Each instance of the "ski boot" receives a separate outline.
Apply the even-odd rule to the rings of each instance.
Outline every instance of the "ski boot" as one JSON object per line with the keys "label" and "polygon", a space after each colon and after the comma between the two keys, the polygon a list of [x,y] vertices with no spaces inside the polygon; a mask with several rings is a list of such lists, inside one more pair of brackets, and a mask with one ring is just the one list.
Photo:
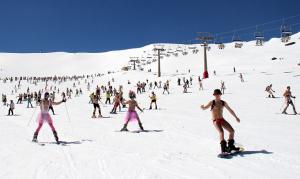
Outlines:
{"label": "ski boot", "polygon": [[39,142],[37,140],[38,134],[36,133],[35,132],[32,140],[32,142],[37,142],[35,143]]}
{"label": "ski boot", "polygon": [[234,139],[229,139],[228,142],[228,152],[231,153],[231,151],[235,151],[236,152],[240,151],[240,148],[235,146],[234,143],[235,143]]}
{"label": "ski boot", "polygon": [[104,117],[100,114],[99,113],[98,118],[102,118]]}
{"label": "ski boot", "polygon": [[144,129],[142,125],[142,123],[139,123],[140,130],[143,131],[144,131]]}
{"label": "ski boot", "polygon": [[59,137],[58,139],[57,132],[55,131],[53,131],[53,134],[55,138],[57,144],[60,144]]}
{"label": "ski boot", "polygon": [[223,154],[227,154],[228,152],[227,142],[224,140],[220,142],[221,148],[221,153]]}
{"label": "ski boot", "polygon": [[120,131],[122,132],[126,132],[130,130],[127,129],[127,125],[125,123],[123,127]]}
{"label": "ski boot", "polygon": [[282,114],[287,114],[287,112],[285,111],[283,111]]}
{"label": "ski boot", "polygon": [[93,112],[92,118],[96,118],[95,112]]}

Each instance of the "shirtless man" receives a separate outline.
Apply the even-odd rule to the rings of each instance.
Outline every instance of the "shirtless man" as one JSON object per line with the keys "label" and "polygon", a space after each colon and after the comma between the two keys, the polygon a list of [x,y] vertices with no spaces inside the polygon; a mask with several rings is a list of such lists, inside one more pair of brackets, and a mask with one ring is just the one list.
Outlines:
{"label": "shirtless man", "polygon": [[290,104],[291,105],[292,105],[295,116],[297,114],[294,103],[293,102],[291,98],[295,98],[294,99],[297,97],[293,96],[292,95],[292,94],[290,90],[290,86],[288,86],[286,91],[285,91],[283,95],[285,99],[286,106],[283,111],[282,114],[287,114],[287,113],[286,111]]}
{"label": "shirtless man", "polygon": [[137,120],[140,128],[143,132],[144,129],[141,122],[139,117],[135,109],[136,108],[138,108],[142,113],[143,111],[139,106],[137,102],[138,101],[135,101],[136,96],[134,92],[130,90],[129,95],[130,100],[129,100],[124,103],[129,105],[127,113],[125,117],[125,123],[122,129],[120,130],[123,131],[128,131],[127,127],[128,123],[132,120]]}
{"label": "shirtless man", "polygon": [[103,117],[101,113],[100,105],[99,104],[100,98],[101,97],[96,94],[94,94],[92,98],[92,101],[94,109],[93,113],[92,118],[96,118],[96,111],[98,107],[99,117],[98,115],[99,118]]}
{"label": "shirtless man", "polygon": [[[215,89],[213,94],[215,98],[215,99],[211,101],[206,105],[201,105],[201,108],[204,110],[211,108],[212,116],[213,123],[219,134],[222,154],[230,153],[232,150],[237,151],[239,151],[239,148],[235,147],[234,142],[234,130],[230,124],[223,118],[223,109],[224,107],[235,117],[237,122],[240,122],[240,120],[235,113],[228,105],[225,101],[221,100],[221,94],[222,96],[221,90],[217,89]],[[224,130],[222,129],[228,130],[229,134],[228,147],[224,137]]]}
{"label": "shirtless man", "polygon": [[44,95],[44,99],[41,100],[40,106],[40,110],[41,110],[39,114],[38,115],[38,120],[37,118],[38,123],[38,127],[35,132],[33,138],[32,142],[37,142],[37,140],[38,134],[45,121],[48,123],[52,131],[54,136],[57,143],[58,144],[60,143],[58,138],[57,133],[53,125],[53,121],[49,113],[49,107],[52,105],[58,105],[66,101],[64,98],[61,102],[51,102],[49,99],[49,94],[47,91]]}

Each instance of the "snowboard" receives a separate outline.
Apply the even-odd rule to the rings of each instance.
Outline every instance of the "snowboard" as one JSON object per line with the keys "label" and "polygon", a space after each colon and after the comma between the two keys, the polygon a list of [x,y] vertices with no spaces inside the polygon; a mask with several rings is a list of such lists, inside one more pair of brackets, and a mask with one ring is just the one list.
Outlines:
{"label": "snowboard", "polygon": [[238,147],[241,149],[238,151],[234,151],[230,153],[221,153],[217,155],[218,158],[229,159],[238,154],[244,151],[245,149],[242,147]]}

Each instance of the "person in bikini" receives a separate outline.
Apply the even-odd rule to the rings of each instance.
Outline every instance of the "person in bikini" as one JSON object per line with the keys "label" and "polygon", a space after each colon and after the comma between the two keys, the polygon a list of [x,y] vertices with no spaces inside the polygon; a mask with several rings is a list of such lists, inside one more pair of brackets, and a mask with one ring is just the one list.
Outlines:
{"label": "person in bikini", "polygon": [[[219,134],[220,140],[221,150],[222,154],[230,153],[232,151],[238,151],[241,149],[239,148],[234,146],[234,132],[235,132],[231,125],[223,118],[223,111],[224,107],[234,116],[237,122],[240,122],[240,120],[235,113],[229,106],[225,101],[221,100],[221,96],[222,94],[220,89],[216,89],[213,94],[215,98],[215,99],[211,101],[206,105],[201,105],[201,108],[204,110],[211,108],[212,116],[213,123]],[[229,132],[229,136],[228,145],[224,138],[224,129],[228,131]]]}
{"label": "person in bikini", "polygon": [[136,100],[135,101],[136,95],[132,90],[131,92],[130,90],[129,95],[130,100],[126,101],[125,104],[128,104],[128,109],[127,113],[125,117],[125,123],[121,131],[128,131],[127,126],[130,121],[132,121],[137,120],[140,128],[140,130],[144,131],[144,129],[141,122],[139,117],[135,109],[138,108],[142,113],[143,111],[139,106]]}
{"label": "person in bikini", "polygon": [[49,113],[49,107],[53,105],[58,105],[64,102],[66,102],[66,100],[64,99],[60,102],[53,102],[50,100],[49,99],[49,94],[47,91],[44,95],[44,99],[41,100],[40,106],[40,110],[41,110],[38,116],[37,123],[38,121],[38,126],[35,132],[34,133],[33,140],[31,141],[36,142],[37,142],[37,138],[40,130],[43,125],[44,122],[46,121],[49,125],[52,131],[54,136],[57,143],[58,144],[60,143],[58,138],[57,133],[53,125],[53,121]]}

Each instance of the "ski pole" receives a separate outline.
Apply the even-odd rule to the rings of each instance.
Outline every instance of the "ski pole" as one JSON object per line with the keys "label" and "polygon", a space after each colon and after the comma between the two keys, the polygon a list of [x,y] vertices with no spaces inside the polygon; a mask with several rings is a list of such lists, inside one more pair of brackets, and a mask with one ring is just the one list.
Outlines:
{"label": "ski pole", "polygon": [[65,101],[65,107],[67,114],[68,121],[71,122],[69,112]]}
{"label": "ski pole", "polygon": [[33,112],[30,119],[27,124],[27,128],[29,126],[31,122],[36,111],[37,107],[36,107]]}

